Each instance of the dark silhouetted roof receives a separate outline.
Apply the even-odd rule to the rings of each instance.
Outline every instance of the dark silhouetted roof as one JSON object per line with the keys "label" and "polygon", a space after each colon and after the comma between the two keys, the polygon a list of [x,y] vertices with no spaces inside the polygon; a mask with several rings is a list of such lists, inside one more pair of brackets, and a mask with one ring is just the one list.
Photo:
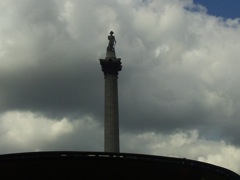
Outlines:
{"label": "dark silhouetted roof", "polygon": [[127,180],[140,179],[144,180],[159,179],[173,179],[210,180],[236,180],[240,179],[239,175],[227,169],[206,163],[186,159],[148,155],[139,154],[117,153],[91,152],[80,152],[58,151],[56,152],[39,152],[21,153],[0,155],[0,175],[2,180],[3,178],[8,179],[56,179],[108,179]]}

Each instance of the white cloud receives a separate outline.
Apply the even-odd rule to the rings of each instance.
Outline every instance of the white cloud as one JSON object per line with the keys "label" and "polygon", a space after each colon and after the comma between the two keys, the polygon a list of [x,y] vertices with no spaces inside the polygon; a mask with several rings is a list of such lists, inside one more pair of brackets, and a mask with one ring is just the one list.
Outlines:
{"label": "white cloud", "polygon": [[[28,112],[11,111],[1,115],[0,121],[0,153],[18,152],[22,151],[49,150],[52,148],[50,144],[62,144],[66,143],[66,138],[72,137],[70,139],[72,144],[76,143],[84,147],[87,142],[85,143],[87,137],[92,143],[94,138],[99,138],[99,125],[95,122],[94,122],[90,116],[86,116],[81,119],[74,121],[70,121],[66,118],[60,119],[50,119],[34,113]],[[80,137],[74,142],[73,135]],[[64,149],[57,149],[60,150],[66,150]],[[79,144],[80,141],[83,144]]]}
{"label": "white cloud", "polygon": [[226,142],[222,141],[209,140],[199,137],[197,130],[190,130],[185,132],[181,131],[166,135],[161,133],[148,132],[141,134],[123,134],[121,138],[122,146],[122,151],[126,152],[146,154],[152,154],[156,155],[174,157],[192,159],[208,163],[227,168],[235,172],[240,173],[240,169],[239,164],[240,158],[239,154],[240,152],[240,148],[232,145],[228,145]]}
{"label": "white cloud", "polygon": [[25,112],[11,111],[1,115],[0,122],[1,131],[0,142],[1,146],[0,151],[3,152],[7,150],[11,151],[24,150],[30,150],[41,149],[42,144],[49,142],[53,142],[65,135],[74,132],[74,126],[67,119],[55,120],[48,119],[34,114],[30,112]]}
{"label": "white cloud", "polygon": [[[239,160],[240,162],[239,152],[240,154],[240,148],[235,147],[230,145],[226,145],[225,143],[218,143],[216,148],[215,146],[214,150],[215,151],[207,154],[203,157],[198,157],[198,159],[197,160],[213,164],[223,167],[224,167],[238,173],[240,173]],[[209,147],[208,147],[210,150],[214,148]]]}

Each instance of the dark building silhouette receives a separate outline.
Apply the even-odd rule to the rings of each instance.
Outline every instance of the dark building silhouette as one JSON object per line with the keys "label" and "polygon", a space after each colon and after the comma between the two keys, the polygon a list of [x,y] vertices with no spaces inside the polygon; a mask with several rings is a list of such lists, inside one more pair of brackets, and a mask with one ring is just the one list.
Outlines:
{"label": "dark building silhouette", "polygon": [[81,179],[88,180],[92,179],[119,180],[178,180],[239,180],[240,176],[230,170],[209,164],[186,159],[175,158],[136,154],[116,153],[96,152],[33,152],[31,153],[24,153],[0,155],[0,175],[1,179],[13,180],[14,179],[43,180],[51,180],[55,179],[62,180],[62,179],[69,180]]}

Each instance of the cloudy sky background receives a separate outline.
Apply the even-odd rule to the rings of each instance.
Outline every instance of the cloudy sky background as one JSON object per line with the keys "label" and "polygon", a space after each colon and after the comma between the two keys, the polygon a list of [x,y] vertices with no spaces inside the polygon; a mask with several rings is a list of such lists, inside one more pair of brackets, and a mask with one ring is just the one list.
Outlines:
{"label": "cloudy sky background", "polygon": [[0,0],[0,138],[0,154],[20,152],[68,150],[73,151],[103,151],[103,112],[104,80],[98,58],[105,58],[108,33],[113,30],[117,39],[116,52],[117,56],[122,59],[123,67],[119,77],[120,136],[121,146],[121,152],[139,153],[186,158],[202,161],[225,167],[240,174],[240,95],[239,91],[240,67],[240,21],[237,14],[223,16],[215,11],[190,0],[78,0]]}

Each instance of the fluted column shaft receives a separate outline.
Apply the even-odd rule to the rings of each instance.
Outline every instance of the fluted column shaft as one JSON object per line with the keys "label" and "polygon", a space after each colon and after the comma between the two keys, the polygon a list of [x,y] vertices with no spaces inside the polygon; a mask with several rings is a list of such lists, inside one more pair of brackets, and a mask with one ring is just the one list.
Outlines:
{"label": "fluted column shaft", "polygon": [[105,115],[104,113],[105,119],[104,141],[104,146],[105,152],[119,152],[119,124],[118,99],[118,81],[117,83],[118,78],[117,75],[113,75],[112,74],[108,75],[105,75]]}
{"label": "fluted column shaft", "polygon": [[104,73],[105,83],[104,114],[104,128],[104,148],[105,152],[114,152],[118,153],[120,151],[119,138],[119,122],[118,101],[118,72],[122,70],[121,59],[119,58],[114,57],[112,58],[100,59],[100,63],[102,68],[102,70]]}

